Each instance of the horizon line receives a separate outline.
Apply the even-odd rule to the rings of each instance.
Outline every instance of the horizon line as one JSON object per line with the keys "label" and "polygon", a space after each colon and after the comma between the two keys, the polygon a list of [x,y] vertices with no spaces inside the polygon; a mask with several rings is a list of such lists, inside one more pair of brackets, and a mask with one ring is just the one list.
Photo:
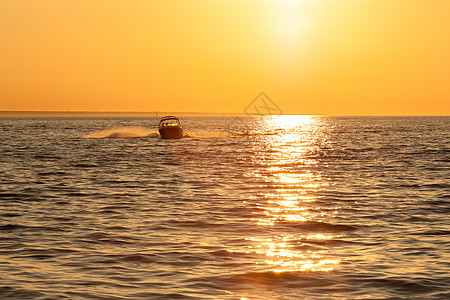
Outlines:
{"label": "horizon line", "polygon": [[[109,111],[95,110],[89,111],[73,110],[0,110],[0,116],[12,116],[16,115],[18,116],[43,115],[41,116],[50,115],[66,115],[79,116],[88,115],[92,116],[99,115],[112,115],[145,116],[154,116],[159,117],[163,115],[170,115],[175,114],[187,116],[206,115],[216,116],[220,115],[227,116],[251,116],[256,114],[247,114],[243,112],[240,113],[236,112],[207,112],[165,111]],[[317,114],[286,113],[279,115],[289,115],[312,116],[368,116],[366,117],[373,116],[373,117],[380,116],[412,116],[420,116],[427,117],[425,116],[445,117],[450,115],[374,115],[345,114],[339,115]],[[263,116],[268,116],[268,114]]]}

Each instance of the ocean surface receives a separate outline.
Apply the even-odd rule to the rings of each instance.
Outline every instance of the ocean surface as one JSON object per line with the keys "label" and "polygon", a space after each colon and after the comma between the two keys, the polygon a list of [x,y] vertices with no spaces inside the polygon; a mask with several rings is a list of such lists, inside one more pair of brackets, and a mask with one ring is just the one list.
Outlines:
{"label": "ocean surface", "polygon": [[0,117],[0,299],[396,299],[450,299],[450,117],[354,117],[280,116],[261,118],[239,117],[180,117],[187,136],[179,140],[159,140],[156,128],[159,117]]}

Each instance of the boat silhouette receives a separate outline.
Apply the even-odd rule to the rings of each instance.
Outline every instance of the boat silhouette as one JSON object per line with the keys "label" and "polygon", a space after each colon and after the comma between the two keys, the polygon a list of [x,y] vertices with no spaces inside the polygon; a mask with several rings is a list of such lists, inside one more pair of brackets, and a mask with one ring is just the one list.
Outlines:
{"label": "boat silhouette", "polygon": [[165,116],[163,117],[162,117],[159,123],[158,130],[162,139],[178,139],[182,138],[183,134],[183,130],[181,126],[180,122],[178,118],[174,116]]}

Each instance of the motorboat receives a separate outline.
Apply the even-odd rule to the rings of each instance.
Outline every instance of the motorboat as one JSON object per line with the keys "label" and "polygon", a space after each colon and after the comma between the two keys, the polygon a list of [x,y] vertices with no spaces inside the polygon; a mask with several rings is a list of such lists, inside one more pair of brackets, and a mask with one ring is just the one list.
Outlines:
{"label": "motorboat", "polygon": [[178,118],[174,116],[165,116],[163,117],[162,117],[159,123],[158,130],[162,139],[178,139],[182,138],[183,134],[183,130],[181,126],[180,122]]}

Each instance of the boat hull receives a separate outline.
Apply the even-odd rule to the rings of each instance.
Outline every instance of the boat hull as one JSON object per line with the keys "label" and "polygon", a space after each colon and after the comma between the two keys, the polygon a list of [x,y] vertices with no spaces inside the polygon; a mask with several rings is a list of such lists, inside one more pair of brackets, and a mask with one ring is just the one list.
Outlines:
{"label": "boat hull", "polygon": [[159,132],[162,139],[179,139],[183,137],[183,132],[182,128],[178,127],[167,127],[165,128],[159,128]]}

